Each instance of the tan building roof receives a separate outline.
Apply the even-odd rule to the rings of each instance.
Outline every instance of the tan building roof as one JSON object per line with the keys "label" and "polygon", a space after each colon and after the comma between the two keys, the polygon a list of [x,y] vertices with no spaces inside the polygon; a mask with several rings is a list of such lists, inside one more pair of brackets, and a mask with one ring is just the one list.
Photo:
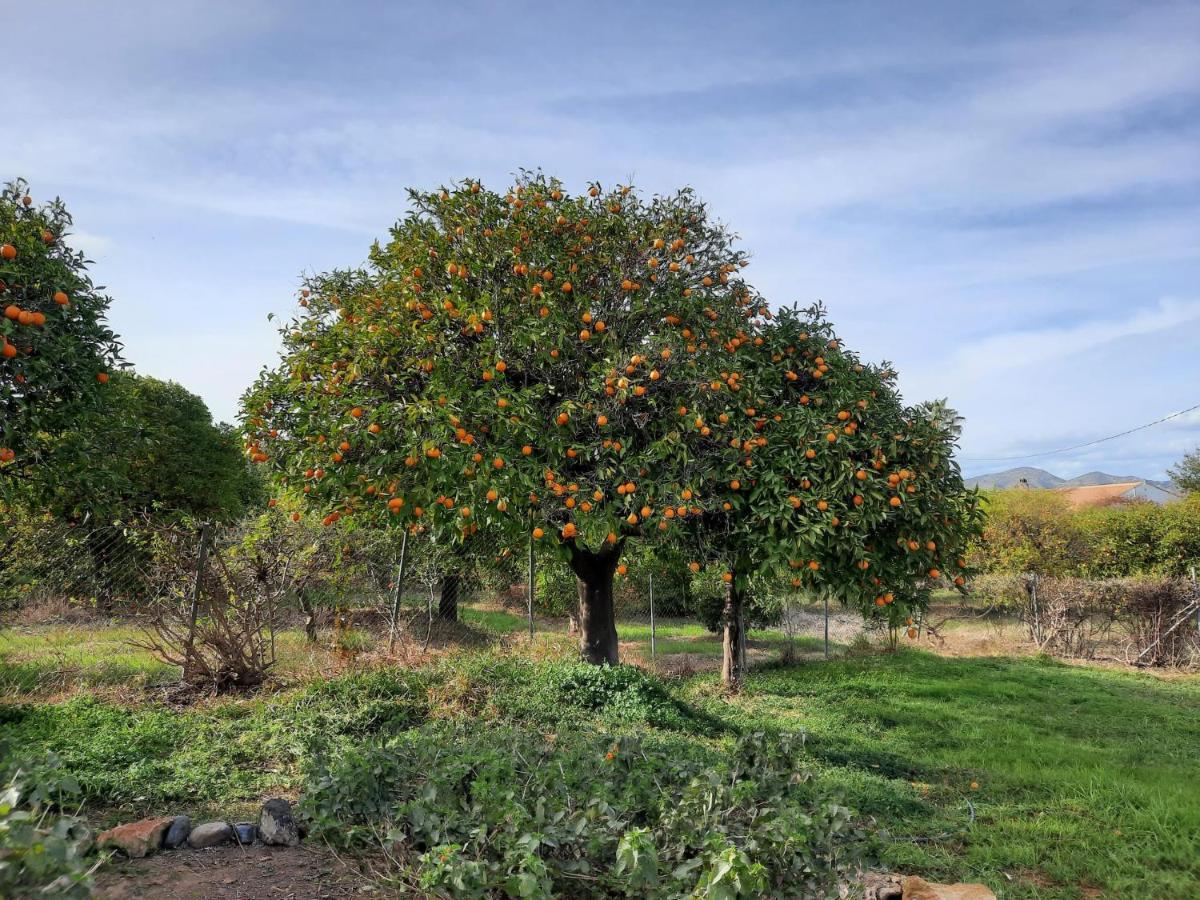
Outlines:
{"label": "tan building roof", "polygon": [[1056,492],[1062,494],[1070,505],[1077,508],[1104,504],[1131,498],[1125,496],[1143,484],[1142,480],[1111,484],[1095,485],[1056,489]]}

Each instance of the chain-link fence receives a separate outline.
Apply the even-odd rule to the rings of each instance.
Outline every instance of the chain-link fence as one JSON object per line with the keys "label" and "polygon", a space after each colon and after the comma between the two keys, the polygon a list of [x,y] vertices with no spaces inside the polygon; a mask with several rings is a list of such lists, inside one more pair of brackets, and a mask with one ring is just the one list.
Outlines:
{"label": "chain-link fence", "polygon": [[[10,515],[0,522],[0,609],[31,622],[108,618],[135,623],[140,644],[193,679],[228,687],[255,683],[276,667],[281,633],[287,646],[316,645],[348,661],[369,655],[405,656],[457,646],[530,642],[567,653],[578,640],[578,580],[552,543],[527,540],[523,546],[502,546],[480,533],[452,546],[440,546],[421,531],[364,529],[342,524],[324,528],[292,510],[273,509],[234,525],[204,524],[164,515],[117,523],[65,522],[45,517]],[[695,572],[683,558],[627,551],[614,578],[613,597],[621,660],[671,670],[693,670],[718,666],[722,652],[720,617],[726,589],[716,573]],[[746,652],[751,661],[823,653],[824,621],[797,601],[772,615],[754,604],[748,611]]]}

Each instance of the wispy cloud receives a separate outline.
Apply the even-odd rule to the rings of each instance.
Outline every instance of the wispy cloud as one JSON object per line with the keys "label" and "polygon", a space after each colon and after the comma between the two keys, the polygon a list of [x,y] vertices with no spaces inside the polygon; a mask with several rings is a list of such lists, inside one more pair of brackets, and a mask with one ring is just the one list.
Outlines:
{"label": "wispy cloud", "polygon": [[[246,328],[252,339],[220,345],[222,376],[211,375],[213,349],[188,337],[206,331],[206,315],[240,320],[286,306],[299,270],[354,264],[405,208],[405,188],[471,174],[497,184],[520,166],[541,165],[575,183],[632,179],[650,191],[692,183],[754,253],[753,278],[776,302],[826,300],[847,339],[870,357],[894,360],[913,399],[947,394],[967,415],[966,449],[999,455],[1026,436],[1034,445],[1125,423],[1146,396],[1168,406],[1200,378],[1191,338],[1200,339],[1194,290],[1200,267],[1200,9],[1193,3],[1095,4],[1085,16],[1053,4],[945,6],[936,3],[819,5],[746,3],[732,20],[718,4],[355,3],[156,4],[130,1],[111,8],[84,2],[35,5],[14,21],[3,69],[9,115],[24,124],[5,141],[5,164],[34,179],[35,191],[62,193],[79,214],[82,243],[101,263],[132,358],[199,389],[221,417],[233,416],[238,380],[270,359],[270,327]],[[1105,354],[1135,352],[1139,341],[1153,341],[1157,351],[1116,374]],[[59,64],[47,72],[38,37],[53,27]],[[1175,447],[1147,450],[1146,467],[1162,470]]]}

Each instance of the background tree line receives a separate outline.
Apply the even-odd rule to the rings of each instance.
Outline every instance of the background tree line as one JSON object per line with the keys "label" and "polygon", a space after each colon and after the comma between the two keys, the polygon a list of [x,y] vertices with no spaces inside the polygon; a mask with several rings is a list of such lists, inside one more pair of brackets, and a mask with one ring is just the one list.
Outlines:
{"label": "background tree line", "polygon": [[1101,579],[1137,576],[1186,576],[1193,566],[1200,568],[1200,493],[1192,492],[1181,501],[1160,506],[1149,502],[1121,503],[1075,510],[1063,496],[1052,491],[1010,490],[984,492],[987,520],[983,533],[971,549],[971,560],[981,571],[994,574],[1036,573],[1045,576]]}

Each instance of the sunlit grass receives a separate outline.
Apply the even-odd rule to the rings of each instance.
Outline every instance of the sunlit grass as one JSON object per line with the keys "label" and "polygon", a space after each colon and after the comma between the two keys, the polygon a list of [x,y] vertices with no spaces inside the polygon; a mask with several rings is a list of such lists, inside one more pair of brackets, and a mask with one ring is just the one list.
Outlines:
{"label": "sunlit grass", "polygon": [[[1168,683],[1150,676],[1064,665],[1036,658],[945,659],[918,651],[753,673],[739,702],[738,719],[779,727],[804,727],[811,736],[811,748],[832,782],[840,783],[856,805],[879,816],[897,836],[949,835],[929,844],[898,840],[888,846],[887,858],[898,867],[959,879],[986,880],[1006,897],[1077,898],[1096,888],[1113,897],[1194,898],[1200,890],[1200,678]],[[977,819],[969,828],[968,799],[975,805]]]}
{"label": "sunlit grass", "polygon": [[172,682],[178,678],[179,670],[156,659],[153,654],[131,644],[143,636],[136,628],[116,626],[112,627],[57,626],[0,630],[0,694],[37,694],[84,688],[128,686],[141,687]]}

